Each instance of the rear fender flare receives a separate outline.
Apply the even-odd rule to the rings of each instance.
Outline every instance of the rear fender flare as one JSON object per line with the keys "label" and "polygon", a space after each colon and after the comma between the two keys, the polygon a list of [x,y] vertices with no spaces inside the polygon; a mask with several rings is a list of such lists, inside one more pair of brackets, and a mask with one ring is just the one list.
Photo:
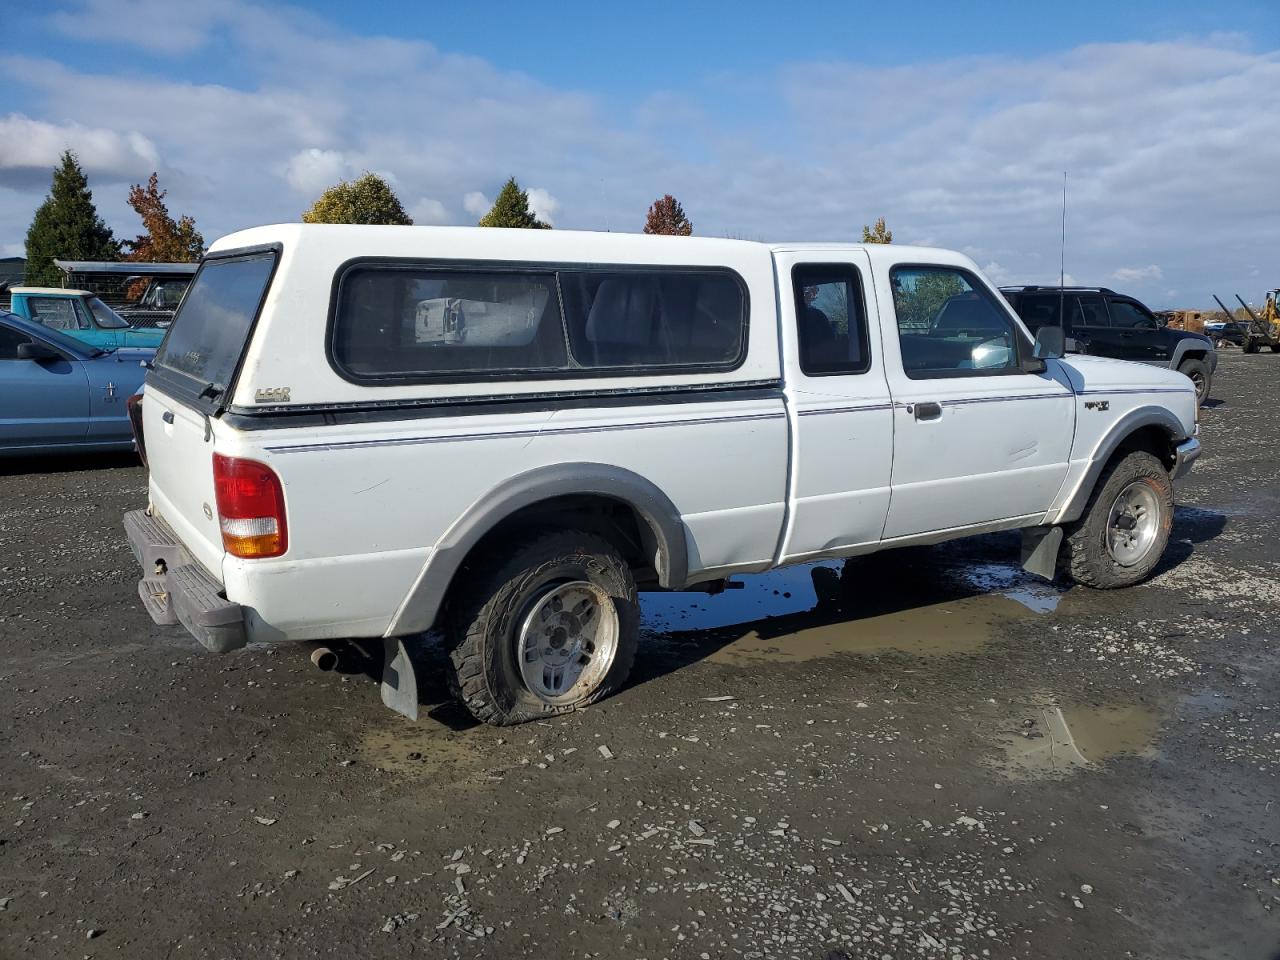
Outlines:
{"label": "rear fender flare", "polygon": [[394,616],[385,636],[390,637],[425,631],[433,626],[450,585],[471,549],[502,521],[525,507],[566,495],[598,495],[630,505],[647,526],[656,546],[654,561],[660,585],[667,588],[683,588],[688,577],[688,550],[683,521],[669,498],[653,482],[629,470],[607,464],[589,463],[566,463],[543,467],[509,478],[476,501],[435,543],[419,576]]}

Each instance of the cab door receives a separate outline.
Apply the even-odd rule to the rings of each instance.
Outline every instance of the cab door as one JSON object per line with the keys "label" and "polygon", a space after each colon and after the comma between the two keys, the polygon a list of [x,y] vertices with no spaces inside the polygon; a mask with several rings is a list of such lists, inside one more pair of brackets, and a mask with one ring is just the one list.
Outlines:
{"label": "cab door", "polygon": [[893,417],[878,326],[870,317],[874,315],[870,267],[866,252],[854,251],[816,260],[794,253],[777,254],[787,402],[792,438],[789,517],[780,551],[783,561],[838,555],[880,539],[889,504],[893,437]]}
{"label": "cab door", "polygon": [[1120,359],[1133,359],[1123,356],[1128,346],[1119,335],[1120,331],[1113,329],[1106,304],[1101,294],[1085,293],[1076,295],[1070,300],[1071,326],[1077,350],[1082,353]]}
{"label": "cab door", "polygon": [[893,398],[894,443],[890,503],[883,536],[887,540],[1029,518],[1047,511],[1065,478],[1074,429],[1075,395],[1055,367],[1037,374],[1023,369],[1031,344],[1004,301],[970,270],[963,266],[899,264],[877,278],[888,382]]}
{"label": "cab door", "polygon": [[88,390],[86,376],[81,361],[65,358],[37,360],[18,358],[18,346],[34,341],[26,333],[0,323],[0,445],[13,447],[55,445],[79,442],[86,437],[89,413]]}
{"label": "cab door", "polygon": [[1125,359],[1167,365],[1171,358],[1165,337],[1156,318],[1135,301],[1118,297],[1108,297],[1108,305],[1112,329],[1120,344],[1120,358]]}

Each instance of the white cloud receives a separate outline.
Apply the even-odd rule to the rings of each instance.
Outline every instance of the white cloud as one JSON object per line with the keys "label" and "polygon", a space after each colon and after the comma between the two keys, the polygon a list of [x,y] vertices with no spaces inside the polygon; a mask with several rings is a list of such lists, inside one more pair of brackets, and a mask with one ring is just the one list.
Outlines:
{"label": "white cloud", "polygon": [[1141,282],[1151,280],[1156,281],[1164,279],[1164,272],[1160,266],[1153,264],[1147,266],[1137,267],[1120,267],[1112,273],[1112,279],[1121,283],[1130,283]]}
{"label": "white cloud", "polygon": [[87,174],[115,182],[144,178],[160,167],[158,150],[151,140],[136,131],[117,131],[101,127],[91,127],[76,123],[56,124],[30,118],[19,112],[0,117],[0,185],[48,189],[52,169],[66,149],[73,149]]}
{"label": "white cloud", "polygon": [[[473,220],[487,211],[491,200],[474,188],[502,183],[510,174],[529,184],[533,208],[561,228],[639,230],[651,200],[671,191],[686,207],[699,234],[774,239],[858,239],[861,225],[883,215],[899,240],[963,248],[1010,284],[1057,281],[1062,170],[1069,171],[1066,266],[1085,283],[1106,283],[1124,271],[1161,270],[1118,282],[1161,307],[1172,276],[1194,307],[1213,289],[1253,289],[1261,283],[1247,271],[1280,246],[1280,221],[1259,198],[1274,195],[1280,148],[1274,129],[1274,91],[1280,88],[1280,54],[1227,36],[1163,43],[1097,44],[1035,57],[973,57],[896,66],[809,62],[718,77],[714,87],[754,106],[750,116],[721,110],[699,93],[647,91],[626,109],[421,42],[352,34],[306,11],[233,0],[191,8],[158,0],[81,0],[80,8],[57,18],[60,28],[152,51],[213,49],[237,70],[235,87],[188,79],[200,58],[173,59],[172,77],[134,69],[96,73],[77,62],[10,56],[0,63],[0,84],[26,124],[44,124],[56,143],[17,163],[31,136],[0,130],[0,188],[0,242],[20,238],[47,185],[51,152],[74,130],[93,182],[137,179],[158,168],[175,209],[194,214],[207,239],[254,223],[297,219],[302,200],[341,178],[371,170],[388,172],[416,219],[434,222],[460,207]],[[108,221],[131,232],[135,222],[120,190],[94,193]]]}
{"label": "white cloud", "polygon": [[492,202],[480,191],[473,191],[465,194],[463,198],[463,207],[466,212],[478,218],[487,213],[492,206]]}
{"label": "white cloud", "polygon": [[538,219],[551,226],[555,226],[555,219],[560,208],[560,201],[544,188],[531,188],[526,191],[530,209]]}
{"label": "white cloud", "polygon": [[986,277],[993,283],[997,285],[1005,285],[1011,283],[1014,278],[1002,264],[993,260],[981,265],[982,270]]}
{"label": "white cloud", "polygon": [[112,41],[129,43],[155,53],[175,55],[189,53],[205,44],[210,30],[217,20],[238,5],[232,0],[221,0],[217,3],[175,3],[170,0],[86,0],[79,10],[55,12],[50,18],[52,25],[64,35],[74,38],[91,37],[98,41]]}
{"label": "white cloud", "polygon": [[350,165],[345,156],[339,151],[310,148],[296,153],[289,161],[286,168],[285,176],[290,185],[300,192],[306,194],[318,194],[339,181],[348,177],[350,170]]}
{"label": "white cloud", "polygon": [[446,208],[440,201],[426,197],[421,197],[417,202],[410,206],[407,212],[417,225],[450,224],[450,216]]}

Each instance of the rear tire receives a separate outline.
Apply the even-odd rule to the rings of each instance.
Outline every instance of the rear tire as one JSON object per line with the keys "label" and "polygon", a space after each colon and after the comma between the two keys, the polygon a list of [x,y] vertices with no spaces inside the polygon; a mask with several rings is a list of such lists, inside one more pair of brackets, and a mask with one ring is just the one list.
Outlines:
{"label": "rear tire", "polygon": [[1198,406],[1208,399],[1212,381],[1212,374],[1207,362],[1197,359],[1186,359],[1179,366],[1177,371],[1190,378],[1196,389],[1196,397]]}
{"label": "rear tire", "polygon": [[1172,525],[1174,506],[1172,483],[1164,463],[1146,451],[1131,451],[1114,459],[1102,473],[1079,521],[1066,527],[1062,559],[1063,566],[1077,583],[1100,589],[1112,589],[1132,585],[1146,578],[1159,562],[1167,545]]}
{"label": "rear tire", "polygon": [[608,696],[623,685],[634,663],[639,637],[638,593],[628,563],[608,541],[592,533],[571,530],[535,533],[511,549],[493,550],[470,564],[460,575],[467,578],[451,612],[451,635],[457,640],[451,652],[450,688],[477,720],[502,727],[573,711]]}

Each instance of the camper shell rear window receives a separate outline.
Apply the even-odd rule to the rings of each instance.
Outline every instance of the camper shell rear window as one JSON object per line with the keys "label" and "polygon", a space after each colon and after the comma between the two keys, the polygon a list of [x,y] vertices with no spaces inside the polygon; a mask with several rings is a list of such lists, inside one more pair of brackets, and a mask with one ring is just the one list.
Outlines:
{"label": "camper shell rear window", "polygon": [[166,382],[166,387],[217,405],[228,396],[251,332],[262,306],[275,269],[278,251],[272,248],[207,258],[200,267],[155,358],[155,373]]}
{"label": "camper shell rear window", "polygon": [[729,268],[608,266],[360,260],[343,265],[335,278],[328,339],[330,363],[344,379],[362,384],[623,376],[668,372],[733,370],[744,361],[747,342],[748,299],[744,281]]}

